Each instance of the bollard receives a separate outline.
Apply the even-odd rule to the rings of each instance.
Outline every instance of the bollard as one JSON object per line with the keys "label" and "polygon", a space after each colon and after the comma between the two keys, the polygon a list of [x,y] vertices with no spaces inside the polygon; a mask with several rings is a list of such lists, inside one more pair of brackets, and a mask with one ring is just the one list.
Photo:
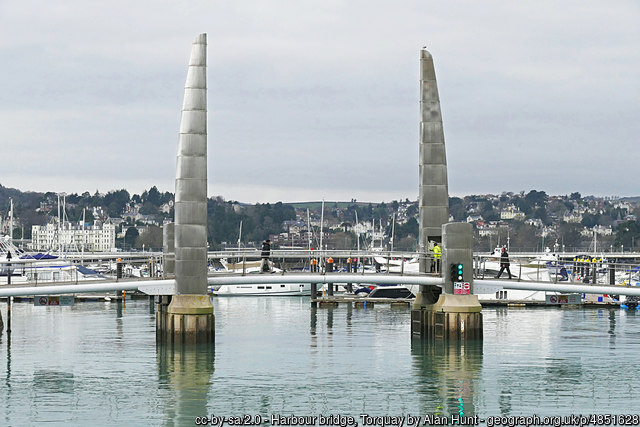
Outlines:
{"label": "bollard", "polygon": [[609,284],[611,285],[615,285],[615,266],[610,263],[608,269],[609,267]]}

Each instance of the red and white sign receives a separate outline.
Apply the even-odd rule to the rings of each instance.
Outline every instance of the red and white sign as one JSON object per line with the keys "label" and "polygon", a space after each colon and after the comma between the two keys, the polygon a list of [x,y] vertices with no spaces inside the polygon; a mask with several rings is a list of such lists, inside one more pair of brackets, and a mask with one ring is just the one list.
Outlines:
{"label": "red and white sign", "polygon": [[73,295],[64,295],[60,296],[34,296],[34,306],[70,306],[74,305],[75,299]]}
{"label": "red and white sign", "polygon": [[470,293],[470,283],[468,282],[454,282],[454,294],[465,295],[471,294]]}

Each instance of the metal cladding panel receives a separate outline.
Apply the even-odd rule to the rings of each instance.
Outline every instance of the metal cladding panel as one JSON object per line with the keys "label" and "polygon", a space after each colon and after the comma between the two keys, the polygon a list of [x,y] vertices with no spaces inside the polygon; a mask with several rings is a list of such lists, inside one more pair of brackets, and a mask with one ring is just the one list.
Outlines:
{"label": "metal cladding panel", "polygon": [[421,200],[430,202],[424,206],[448,206],[448,193],[447,186],[439,185],[420,185]]}
{"label": "metal cladding panel", "polygon": [[206,89],[206,83],[207,85],[206,76],[206,67],[202,66],[191,66],[189,68],[185,85],[185,94],[187,89]]}
{"label": "metal cladding panel", "polygon": [[447,223],[449,214],[447,206],[423,206],[419,215],[419,224],[423,227],[438,227],[437,235],[441,235],[440,229],[443,224]]}
{"label": "metal cladding panel", "polygon": [[441,123],[442,119],[440,103],[421,103],[421,118],[422,122],[437,122]]}
{"label": "metal cladding panel", "polygon": [[439,103],[439,95],[437,87],[437,84],[435,80],[431,80],[427,81],[423,80],[420,82],[421,96],[421,102],[426,103]]}
{"label": "metal cladding panel", "polygon": [[206,111],[207,107],[206,91],[198,88],[185,88],[185,95],[183,101],[183,111],[192,110]]}
{"label": "metal cladding panel", "polygon": [[206,283],[206,259],[204,260],[196,260],[186,260],[176,261],[175,268],[176,272],[176,276],[180,275],[189,276],[196,276],[199,274],[204,274],[204,280]]}
{"label": "metal cladding panel", "polygon": [[206,156],[207,152],[207,134],[182,134],[179,139],[178,156]]}
{"label": "metal cladding panel", "polygon": [[438,238],[442,235],[441,226],[448,221],[448,207],[443,206],[439,207],[421,206],[419,215],[420,237],[419,241],[424,251],[427,247],[428,241],[436,236]]}
{"label": "metal cladding panel", "polygon": [[205,281],[206,279],[206,270],[207,268],[206,263],[206,259],[188,259],[184,260],[176,261],[176,274],[184,273],[185,275],[190,276],[196,275],[200,272],[205,274]]}
{"label": "metal cladding panel", "polygon": [[420,125],[421,133],[421,144],[444,144],[444,136],[443,127],[441,122],[426,122],[422,121]]}
{"label": "metal cladding panel", "polygon": [[[184,224],[199,224],[199,225],[207,223],[207,213],[206,206],[200,202],[194,202],[198,204],[194,204],[193,202],[187,202],[183,201],[175,204],[174,210],[176,216],[181,218],[181,223]],[[206,207],[204,209],[202,207]]]}
{"label": "metal cladding panel", "polygon": [[427,50],[421,50],[420,72],[421,80],[435,80],[436,78],[433,60],[432,56]]}
{"label": "metal cladding panel", "polygon": [[207,41],[206,34],[204,33],[197,36],[194,41],[189,62],[189,66],[206,66],[206,47]]}
{"label": "metal cladding panel", "polygon": [[423,164],[419,166],[420,185],[438,185],[447,186],[447,169],[446,164]]}
{"label": "metal cladding panel", "polygon": [[173,253],[175,246],[175,223],[167,223],[163,225],[163,253]]}
{"label": "metal cladding panel", "polygon": [[[206,221],[195,222],[190,220],[195,215],[204,215],[204,219],[206,219],[207,205],[206,201],[185,201],[177,200],[174,206],[176,206],[174,210],[176,219],[179,220],[179,225],[191,224],[202,225],[206,226]],[[181,215],[186,214],[186,217]]]}
{"label": "metal cladding panel", "polygon": [[420,158],[423,159],[423,164],[435,164],[446,165],[446,152],[444,144],[420,144]]}
{"label": "metal cladding panel", "polygon": [[172,255],[168,255],[164,257],[163,268],[163,274],[165,277],[169,275],[174,275],[175,273],[175,257]]}
{"label": "metal cladding panel", "polygon": [[202,260],[202,259],[206,260],[208,255],[207,248],[203,248],[197,247],[198,248],[183,247],[185,248],[180,248],[176,250],[176,256],[180,256],[181,259],[186,260]]}
{"label": "metal cladding panel", "polygon": [[[201,179],[206,180],[207,176],[207,160],[205,156],[199,155],[195,156],[178,156],[176,162],[176,171],[177,179]],[[176,188],[176,193],[178,192],[178,188]]]}
{"label": "metal cladding panel", "polygon": [[206,275],[206,270],[203,278],[200,274],[196,275],[187,275],[189,272],[188,268],[180,267],[180,273],[178,273],[178,268],[176,265],[176,282],[179,274],[181,279],[176,289],[179,295],[203,295],[207,294],[207,287],[208,287]]}
{"label": "metal cladding panel", "polygon": [[196,202],[207,198],[207,181],[203,179],[180,179],[176,180],[176,194],[180,193],[180,201],[192,201]]}
{"label": "metal cladding panel", "polygon": [[[176,235],[175,239],[176,245],[175,250],[177,254],[181,248],[198,248],[196,247],[206,248],[206,243],[207,239],[206,232],[206,225],[183,224],[183,225],[176,225]],[[180,260],[176,255],[176,261]]]}
{"label": "metal cladding panel", "polygon": [[198,110],[182,110],[182,116],[180,126],[180,133],[183,134],[195,133],[196,134],[202,134],[206,133],[206,129],[207,117],[206,111]]}
{"label": "metal cladding panel", "polygon": [[473,245],[473,226],[469,223],[447,223],[442,225],[443,245],[449,249],[461,249],[470,250]]}

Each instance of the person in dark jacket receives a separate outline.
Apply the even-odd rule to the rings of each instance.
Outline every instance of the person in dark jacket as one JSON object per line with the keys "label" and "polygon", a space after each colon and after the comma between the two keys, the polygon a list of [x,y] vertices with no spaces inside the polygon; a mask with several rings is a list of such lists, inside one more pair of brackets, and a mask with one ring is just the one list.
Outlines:
{"label": "person in dark jacket", "polygon": [[512,277],[510,270],[510,263],[507,250],[506,251],[506,247],[503,247],[501,253],[500,261],[501,261],[500,267],[501,267],[498,274],[496,278],[500,278],[500,277],[504,270],[506,270],[508,274],[510,280]]}
{"label": "person in dark jacket", "polygon": [[262,260],[260,270],[262,272],[267,272],[271,271],[271,267],[269,259],[270,258],[271,246],[270,241],[268,238],[262,245],[262,249],[261,256]]}

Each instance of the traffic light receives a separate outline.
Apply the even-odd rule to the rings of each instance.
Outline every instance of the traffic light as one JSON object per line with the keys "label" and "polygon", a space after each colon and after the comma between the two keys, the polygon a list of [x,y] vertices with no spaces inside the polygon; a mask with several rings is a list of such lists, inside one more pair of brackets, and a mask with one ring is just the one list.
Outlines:
{"label": "traffic light", "polygon": [[461,263],[452,263],[451,265],[450,263],[451,280],[454,282],[459,282],[463,280],[463,264]]}

